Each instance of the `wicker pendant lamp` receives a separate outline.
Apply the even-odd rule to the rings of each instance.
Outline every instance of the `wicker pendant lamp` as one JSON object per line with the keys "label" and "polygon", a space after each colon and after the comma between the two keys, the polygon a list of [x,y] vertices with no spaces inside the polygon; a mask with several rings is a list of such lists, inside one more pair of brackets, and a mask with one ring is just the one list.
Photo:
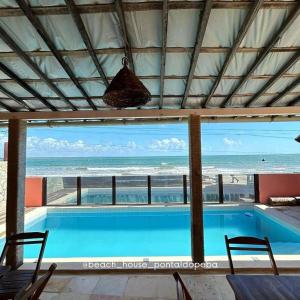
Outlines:
{"label": "wicker pendant lamp", "polygon": [[125,56],[122,61],[123,67],[116,75],[113,79],[110,84],[107,88],[103,96],[103,101],[109,106],[117,108],[136,107],[144,105],[151,100],[151,95],[144,85],[128,67],[128,60]]}

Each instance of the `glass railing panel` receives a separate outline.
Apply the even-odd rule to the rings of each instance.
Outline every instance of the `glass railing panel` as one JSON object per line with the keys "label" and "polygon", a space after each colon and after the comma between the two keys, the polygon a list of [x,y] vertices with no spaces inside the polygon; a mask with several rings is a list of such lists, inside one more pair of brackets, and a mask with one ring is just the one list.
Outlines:
{"label": "glass railing panel", "polygon": [[158,203],[179,203],[183,204],[184,200],[183,187],[183,179],[182,175],[178,176],[173,175],[171,176],[153,176],[151,177],[152,187],[152,202],[153,204]]}
{"label": "glass railing panel", "polygon": [[218,175],[202,175],[202,182],[203,202],[205,203],[219,203],[219,190]]}
{"label": "glass railing panel", "polygon": [[229,202],[254,202],[255,197],[254,194],[254,175],[236,175],[230,174],[232,175],[223,175],[223,181],[224,199],[224,203]]}
{"label": "glass railing panel", "polygon": [[112,204],[112,178],[111,176],[107,176],[105,177],[82,177],[81,180],[81,204],[84,205],[103,205]]}
{"label": "glass railing panel", "polygon": [[116,176],[116,204],[148,204],[148,176]]}
{"label": "glass railing panel", "polygon": [[77,203],[77,178],[75,177],[47,177],[47,186],[46,201],[47,205],[76,205]]}

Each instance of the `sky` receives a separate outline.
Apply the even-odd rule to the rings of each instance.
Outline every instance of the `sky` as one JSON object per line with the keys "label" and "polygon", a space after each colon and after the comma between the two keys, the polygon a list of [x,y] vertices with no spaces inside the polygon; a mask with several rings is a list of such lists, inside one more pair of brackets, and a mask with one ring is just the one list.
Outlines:
{"label": "sky", "polygon": [[[27,157],[57,157],[114,156],[158,156],[162,155],[175,156],[183,156],[188,154],[188,128],[186,122],[177,124],[163,124],[107,126],[78,127],[28,128],[27,135]],[[279,154],[300,153],[300,143],[295,142],[294,138],[300,134],[300,122],[288,122],[256,123],[202,123],[202,155],[232,155],[255,154]],[[7,129],[0,129],[0,153],[3,153],[3,142],[7,140]]]}

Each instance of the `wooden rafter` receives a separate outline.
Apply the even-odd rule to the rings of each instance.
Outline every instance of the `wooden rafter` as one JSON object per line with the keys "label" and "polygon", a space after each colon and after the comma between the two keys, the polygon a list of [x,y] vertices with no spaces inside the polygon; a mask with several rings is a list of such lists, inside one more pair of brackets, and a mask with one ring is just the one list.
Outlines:
{"label": "wooden rafter", "polygon": [[168,0],[163,0],[162,20],[162,44],[161,59],[160,78],[160,97],[159,108],[161,109],[163,106],[164,83],[165,74],[166,56],[167,37],[168,23]]}
{"label": "wooden rafter", "polygon": [[134,68],[133,55],[132,57],[131,45],[128,34],[127,27],[125,20],[125,19],[122,0],[115,0],[114,4],[115,6],[115,10],[117,14],[119,22],[121,33],[122,31],[122,35],[124,43],[124,47],[125,55],[128,59],[129,63],[129,65],[132,71],[135,72]]}
{"label": "wooden rafter", "polygon": [[[123,4],[124,11],[138,11],[157,10],[161,10],[164,4],[160,1],[145,1],[143,2],[137,2],[135,3],[127,2]],[[108,4],[100,4],[78,5],[78,9],[80,14],[98,13],[110,12],[114,12],[115,8],[113,3]],[[217,1],[219,0],[213,2],[213,9],[240,9],[251,8],[253,1]],[[35,15],[58,15],[69,14],[68,8],[65,6],[44,6],[40,7],[33,7],[32,10]],[[204,5],[203,1],[171,1],[169,4],[169,9],[203,9]],[[294,0],[295,1],[266,1],[263,6],[263,8],[276,9],[293,8],[297,5],[298,1]],[[0,13],[0,17],[3,16],[5,17],[10,16],[19,16],[23,15],[22,11],[18,8],[1,8]]]}
{"label": "wooden rafter", "polygon": [[20,57],[23,62],[32,69],[33,72],[42,79],[42,81],[46,83],[49,88],[60,97],[61,97],[64,102],[70,107],[73,109],[71,110],[77,110],[77,109],[65,96],[57,87],[46,75],[37,65],[17,44],[1,26],[0,27],[0,38],[16,53],[18,57]]}
{"label": "wooden rafter", "polygon": [[270,52],[271,50],[290,27],[298,16],[299,16],[300,12],[300,2],[298,2],[297,7],[292,11],[288,17],[283,23],[279,30],[275,33],[271,39],[271,40],[267,45],[261,52],[249,69],[247,73],[243,78],[237,85],[231,93],[223,102],[221,106],[224,107],[227,105],[238,91],[245,83],[250,77],[251,75],[254,71],[261,63]]}
{"label": "wooden rafter", "polygon": [[11,70],[6,66],[2,63],[0,61],[0,70],[10,78],[14,80],[16,82],[23,88],[33,96],[40,101],[47,107],[53,111],[57,111],[56,107],[55,107],[51,104],[41,95],[31,87],[19,77]]}
{"label": "wooden rafter", "polygon": [[88,52],[92,59],[98,72],[104,83],[107,88],[109,84],[103,69],[97,57],[86,29],[79,12],[77,7],[73,0],[65,0],[65,2],[69,9],[74,21],[83,41],[84,41],[85,45],[87,48]]}
{"label": "wooden rafter", "polygon": [[[295,80],[281,92],[274,98],[268,102],[267,103],[266,105],[269,106],[271,106],[278,102],[278,101],[289,93],[297,86],[300,84],[300,76]],[[298,98],[291,101],[287,104],[288,106],[295,105],[299,100],[299,96]]]}
{"label": "wooden rafter", "polygon": [[[61,55],[64,56],[85,57],[89,55],[88,49],[81,49],[79,50],[58,50]],[[121,54],[124,53],[124,48],[104,48],[102,49],[94,49],[95,54],[98,55]],[[228,53],[232,48],[226,47],[201,47],[200,53]],[[145,48],[131,48],[132,53],[145,53],[143,54],[152,53],[162,53],[162,47],[147,47]],[[167,47],[166,50],[167,53],[189,53],[193,51],[194,47]],[[28,56],[37,57],[42,57],[53,56],[53,53],[50,51],[24,51]],[[300,50],[300,47],[275,47],[270,50],[270,52],[294,52]],[[236,52],[239,53],[255,53],[259,52],[263,50],[263,48],[254,48],[244,47],[242,48],[238,48]],[[14,52],[0,52],[0,58],[12,58],[19,56]]]}
{"label": "wooden rafter", "polygon": [[206,0],[204,9],[202,13],[200,13],[200,17],[197,36],[195,45],[188,74],[188,78],[185,87],[184,95],[181,104],[181,108],[185,108],[186,103],[190,88],[193,78],[198,59],[200,51],[204,37],[207,25],[212,7],[213,1],[211,0]]}
{"label": "wooden rafter", "polygon": [[[32,112],[34,111],[36,111],[32,108],[26,103],[13,93],[12,92],[8,90],[4,87],[0,85],[0,89],[1,93],[5,94],[8,97],[13,100],[20,105],[25,108]],[[0,105],[2,107],[8,110],[9,111],[13,111],[10,107],[1,102]]]}
{"label": "wooden rafter", "polygon": [[48,34],[44,28],[42,24],[38,18],[24,0],[16,0],[16,1],[23,11],[25,15],[42,38],[55,57],[63,68],[82,95],[86,98],[86,100],[89,104],[93,110],[97,110],[96,106],[95,105],[90,98],[84,89],[78,81],[76,77],[71,69],[62,56],[59,51],[57,51],[56,47],[52,41],[51,40]]}
{"label": "wooden rafter", "polygon": [[248,31],[250,27],[257,15],[259,10],[262,6],[264,2],[264,0],[256,0],[251,9],[247,15],[239,31],[231,49],[227,55],[224,63],[218,75],[217,79],[214,83],[210,91],[208,96],[205,100],[202,106],[205,107],[208,105],[212,97],[223,77],[226,71],[237,51],[241,43]]}
{"label": "wooden rafter", "polygon": [[283,74],[287,72],[299,59],[300,55],[300,51],[299,51],[289,59],[288,62],[283,65],[280,69],[264,86],[251,98],[245,103],[245,107],[249,107],[251,105],[269,89],[277,80],[281,78]]}
{"label": "wooden rafter", "polygon": [[299,103],[300,103],[300,96],[298,97],[297,97],[289,102],[288,105],[289,106],[293,106]]}

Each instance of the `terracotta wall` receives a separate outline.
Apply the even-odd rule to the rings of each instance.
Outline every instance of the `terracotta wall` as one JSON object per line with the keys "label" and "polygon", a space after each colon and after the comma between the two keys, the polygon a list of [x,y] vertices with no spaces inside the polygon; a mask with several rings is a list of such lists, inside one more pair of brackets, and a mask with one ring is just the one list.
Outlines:
{"label": "terracotta wall", "polygon": [[28,177],[26,178],[25,191],[25,207],[38,207],[42,206],[43,193],[42,189],[43,183],[43,178],[41,177]]}
{"label": "terracotta wall", "polygon": [[300,196],[300,174],[260,174],[259,177],[259,195],[260,203],[267,204],[269,197],[276,196],[288,197],[289,196]]}

